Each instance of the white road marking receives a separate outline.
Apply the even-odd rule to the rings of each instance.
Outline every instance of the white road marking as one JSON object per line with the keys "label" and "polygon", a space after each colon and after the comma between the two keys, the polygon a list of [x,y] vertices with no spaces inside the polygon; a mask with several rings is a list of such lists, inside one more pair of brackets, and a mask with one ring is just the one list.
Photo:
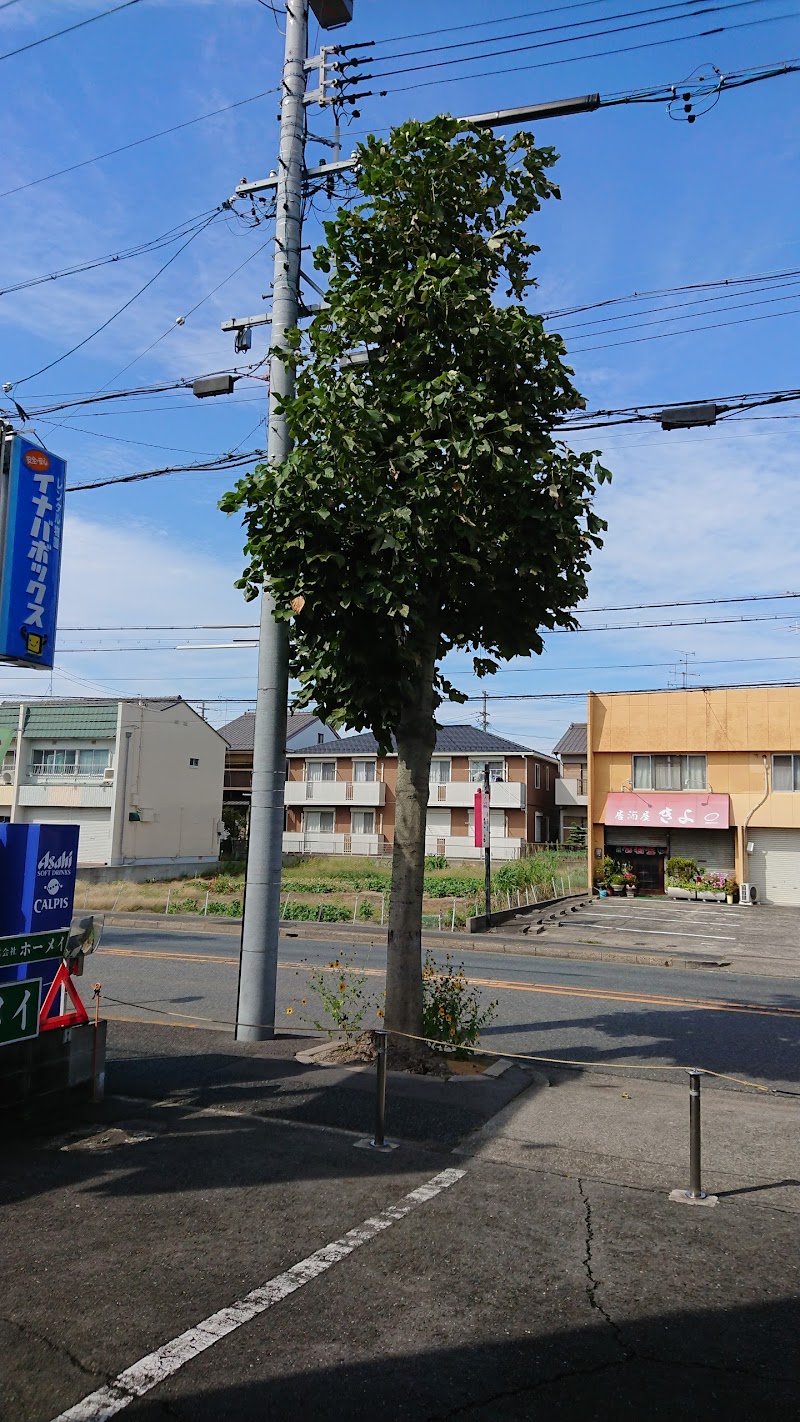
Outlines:
{"label": "white road marking", "polygon": [[655,930],[639,928],[625,928],[618,925],[612,925],[604,924],[597,920],[587,920],[582,918],[577,922],[581,925],[613,933],[629,933],[642,935],[690,938],[708,940],[736,942],[735,936],[704,933],[690,933],[673,930]]}
{"label": "white road marking", "polygon": [[108,1385],[99,1389],[59,1415],[53,1422],[105,1422],[171,1376],[196,1356],[320,1275],[416,1208],[432,1199],[464,1176],[465,1170],[447,1169],[381,1212],[251,1292],[233,1304],[219,1311],[143,1358],[121,1373]]}

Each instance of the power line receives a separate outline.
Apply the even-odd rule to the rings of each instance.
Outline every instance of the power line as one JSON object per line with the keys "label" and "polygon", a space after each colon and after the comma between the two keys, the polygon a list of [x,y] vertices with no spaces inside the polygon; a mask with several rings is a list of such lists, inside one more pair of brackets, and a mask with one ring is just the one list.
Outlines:
{"label": "power line", "polygon": [[0,289],[0,297],[63,278],[84,273],[107,265],[125,261],[157,250],[179,240],[197,225],[202,223],[212,212],[215,216],[222,215],[223,208],[215,207],[184,221],[157,237],[137,245],[95,258],[67,267],[26,279]]}
{"label": "power line", "polygon": [[505,17],[495,17],[489,20],[441,28],[386,38],[370,42],[370,47],[410,41],[415,39],[431,37],[435,35],[471,31],[481,28],[512,23],[521,20],[572,10],[589,8],[604,3],[604,0],[578,0],[578,3],[568,3],[545,9],[530,10]]}
{"label": "power line", "polygon": [[[713,28],[656,40],[643,41],[632,45],[619,46],[605,50],[594,50],[590,53],[485,71],[481,71],[465,76],[440,77],[411,84],[389,88],[380,92],[381,97],[394,93],[407,92],[418,89],[452,83],[459,83],[483,77],[490,77],[572,64],[592,59],[619,55],[716,35],[759,25],[797,18],[797,11],[760,19],[717,26]],[[601,100],[600,107],[612,106]],[[591,37],[583,35],[575,39],[585,39]],[[792,68],[781,72],[795,72]],[[614,100],[615,104],[624,101]]]}
{"label": "power line", "polygon": [[215,219],[217,212],[204,223],[203,223],[143,286],[99,326],[66,352],[35,372],[13,383],[15,389],[58,365],[81,349],[103,331],[153,285],[163,273]]}
{"label": "power line", "polygon": [[68,487],[67,492],[71,493],[130,483],[140,482],[177,473],[209,472],[239,468],[255,459],[265,457],[266,451],[257,449],[241,454],[227,454],[199,463],[175,466],[140,472]]}
{"label": "power line", "polygon": [[278,92],[278,88],[272,88],[241,100],[232,102],[221,107],[117,147],[16,186],[0,193],[0,198],[10,196],[111,157],[151,142],[212,118],[249,104]]}
{"label": "power line", "polygon": [[[73,24],[59,31],[37,39],[4,54],[0,55],[0,61],[19,55],[65,35],[81,29],[102,19],[138,4],[142,0],[125,0],[123,3]],[[13,0],[7,0],[7,3],[13,3]]]}
{"label": "power line", "polygon": [[[676,691],[676,687],[652,687],[650,688],[616,688],[604,691],[548,692],[526,693],[487,693],[487,699],[495,701],[543,700],[583,700],[589,695],[605,696],[618,695],[650,695],[658,693]],[[764,687],[798,687],[798,681],[777,680],[776,681],[743,682],[691,687],[686,689],[696,692],[703,692],[742,689],[758,689]],[[467,696],[466,702],[483,701],[483,693],[479,696]]]}
{"label": "power line", "polygon": [[[497,36],[435,46],[439,53],[480,47],[481,52],[474,56],[463,55],[445,63],[453,65],[499,57],[543,46],[538,44],[525,46],[515,45],[508,49],[489,53],[484,47],[488,44],[495,44],[536,35],[555,33],[571,29],[577,30],[596,23],[606,24],[614,20],[653,15],[663,11],[681,11],[685,13],[647,23],[664,24],[708,13],[764,3],[764,0],[738,0],[738,4],[697,7],[696,0],[674,0],[674,2],[614,13],[603,17],[523,30]],[[382,56],[377,63],[391,63],[398,59],[432,54],[429,47]],[[435,60],[430,63],[388,72],[397,74],[444,66],[445,61]],[[353,65],[364,65],[376,62],[368,58],[363,60],[355,59],[348,62]],[[595,36],[574,35],[557,43],[570,43],[572,38],[581,39]],[[596,32],[600,35],[620,32],[618,30],[604,30]],[[644,25],[622,26],[624,30],[640,28]],[[369,78],[386,77],[379,73],[373,74]]]}

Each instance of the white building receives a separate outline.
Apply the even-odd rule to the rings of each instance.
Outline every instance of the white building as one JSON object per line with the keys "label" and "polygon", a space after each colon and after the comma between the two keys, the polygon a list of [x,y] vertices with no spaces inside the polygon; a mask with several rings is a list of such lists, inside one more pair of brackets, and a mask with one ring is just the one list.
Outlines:
{"label": "white building", "polygon": [[167,864],[183,867],[217,862],[219,855],[226,741],[180,697],[119,700],[83,699],[0,704],[0,747],[8,747],[0,771],[0,819],[20,823],[68,823],[80,826],[79,861],[80,866]]}

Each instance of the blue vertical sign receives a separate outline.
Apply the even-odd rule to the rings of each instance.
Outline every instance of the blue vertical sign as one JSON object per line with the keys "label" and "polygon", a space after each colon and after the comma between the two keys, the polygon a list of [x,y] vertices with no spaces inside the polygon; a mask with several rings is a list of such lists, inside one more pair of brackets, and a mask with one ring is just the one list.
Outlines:
{"label": "blue vertical sign", "polygon": [[[54,664],[56,623],[59,589],[66,478],[66,462],[19,435],[13,435],[5,501],[5,526],[0,531],[0,659],[22,666],[51,668]],[[0,470],[0,481],[6,476]]]}
{"label": "blue vertical sign", "polygon": [[68,928],[72,918],[77,870],[79,827],[74,825],[0,823],[0,938],[20,934],[36,934]]}

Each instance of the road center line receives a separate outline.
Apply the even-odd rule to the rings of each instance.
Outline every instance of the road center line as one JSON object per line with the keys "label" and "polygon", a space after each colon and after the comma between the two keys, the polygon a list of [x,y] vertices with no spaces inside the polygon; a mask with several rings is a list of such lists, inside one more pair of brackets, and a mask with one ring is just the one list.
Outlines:
{"label": "road center line", "polygon": [[174,1374],[195,1357],[328,1270],[420,1205],[428,1202],[464,1176],[465,1170],[448,1168],[389,1207],[254,1290],[233,1304],[217,1312],[132,1365],[113,1380],[55,1418],[53,1422],[105,1422]]}

